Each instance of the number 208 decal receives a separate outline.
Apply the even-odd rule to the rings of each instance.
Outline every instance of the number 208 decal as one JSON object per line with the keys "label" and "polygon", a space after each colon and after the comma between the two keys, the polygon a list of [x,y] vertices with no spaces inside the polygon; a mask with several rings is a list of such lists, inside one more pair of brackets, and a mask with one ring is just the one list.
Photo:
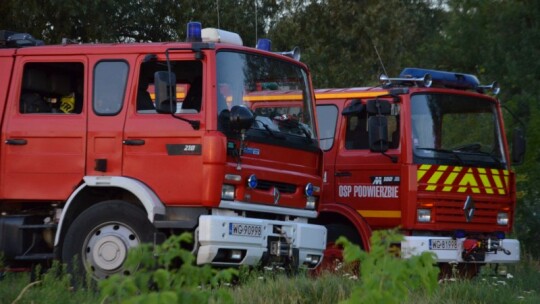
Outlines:
{"label": "number 208 decal", "polygon": [[168,155],[201,155],[202,151],[202,146],[199,144],[167,144],[166,146]]}

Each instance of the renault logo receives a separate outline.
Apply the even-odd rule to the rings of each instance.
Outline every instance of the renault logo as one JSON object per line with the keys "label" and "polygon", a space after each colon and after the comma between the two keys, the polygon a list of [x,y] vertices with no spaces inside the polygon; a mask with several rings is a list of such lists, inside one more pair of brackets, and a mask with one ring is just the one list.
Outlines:
{"label": "renault logo", "polygon": [[475,205],[473,200],[471,196],[467,196],[463,208],[463,210],[465,214],[465,218],[467,222],[471,222],[473,218],[475,210]]}
{"label": "renault logo", "polygon": [[279,202],[280,197],[280,193],[278,189],[275,186],[273,189],[274,204],[277,205]]}

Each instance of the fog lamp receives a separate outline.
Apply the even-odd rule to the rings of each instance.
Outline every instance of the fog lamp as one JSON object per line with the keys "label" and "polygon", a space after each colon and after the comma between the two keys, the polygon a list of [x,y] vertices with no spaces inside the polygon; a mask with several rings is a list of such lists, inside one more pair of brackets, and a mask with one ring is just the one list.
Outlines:
{"label": "fog lamp", "polygon": [[420,222],[424,223],[432,221],[431,220],[431,210],[429,209],[417,209],[417,221]]}
{"label": "fog lamp", "polygon": [[316,197],[312,196],[309,196],[308,195],[306,204],[305,209],[314,210],[316,209]]}
{"label": "fog lamp", "polygon": [[497,215],[497,224],[500,225],[508,225],[509,221],[508,213],[504,212],[499,212]]}
{"label": "fog lamp", "polygon": [[225,200],[234,200],[235,196],[235,185],[223,184],[222,189],[221,198]]}

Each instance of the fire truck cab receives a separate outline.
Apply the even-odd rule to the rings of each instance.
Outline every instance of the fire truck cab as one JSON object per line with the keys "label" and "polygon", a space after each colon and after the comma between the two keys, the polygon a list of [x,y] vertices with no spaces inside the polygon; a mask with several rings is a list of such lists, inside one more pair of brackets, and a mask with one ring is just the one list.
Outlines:
{"label": "fire truck cab", "polygon": [[[319,147],[310,74],[305,65],[287,56],[244,46],[238,34],[215,29],[201,29],[200,23],[189,23],[187,42],[111,44],[65,44],[48,46],[26,34],[0,31],[0,125],[1,129],[0,164],[0,250],[8,264],[46,261],[56,258],[87,272],[99,280],[116,273],[130,273],[123,265],[129,250],[142,243],[158,243],[169,235],[188,231],[194,233],[193,251],[198,263],[222,266],[257,265],[282,265],[313,268],[320,263],[326,243],[326,228],[307,221],[316,217],[322,183],[322,153]],[[301,97],[302,124],[306,131],[268,130],[259,122],[269,118],[259,113],[256,118],[246,105],[251,95],[268,89],[293,91]]]}
{"label": "fire truck cab", "polygon": [[487,263],[513,263],[519,261],[520,251],[519,241],[507,238],[512,228],[516,200],[515,177],[510,164],[522,162],[524,150],[523,134],[517,133],[514,139],[512,160],[509,153],[499,101],[486,93],[498,91],[497,83],[483,87],[474,75],[412,68],[406,68],[397,79],[381,75],[382,85],[377,87],[316,90],[318,123],[320,130],[321,147],[326,155],[320,216],[314,222],[325,225],[328,230],[328,249],[325,256],[326,261],[341,257],[341,251],[333,245],[337,237],[342,235],[369,251],[369,240],[372,230],[399,227],[405,236],[401,246],[402,257],[406,257],[424,252],[433,252],[440,263],[482,264]]}

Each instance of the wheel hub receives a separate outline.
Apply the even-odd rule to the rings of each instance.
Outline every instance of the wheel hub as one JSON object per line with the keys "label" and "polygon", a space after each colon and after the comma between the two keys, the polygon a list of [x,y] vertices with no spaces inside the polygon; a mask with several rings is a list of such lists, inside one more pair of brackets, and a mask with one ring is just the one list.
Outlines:
{"label": "wheel hub", "polygon": [[127,254],[127,250],[126,245],[119,237],[113,236],[108,236],[98,240],[94,246],[96,248],[92,251],[93,259],[96,263],[99,268],[106,270],[112,270],[116,269],[121,266],[125,259]]}
{"label": "wheel hub", "polygon": [[84,254],[84,259],[86,267],[92,272],[94,277],[101,279],[106,278],[111,275],[122,271],[124,263],[128,256],[129,249],[139,245],[140,240],[130,227],[113,223],[109,223],[95,229],[88,239]]}

